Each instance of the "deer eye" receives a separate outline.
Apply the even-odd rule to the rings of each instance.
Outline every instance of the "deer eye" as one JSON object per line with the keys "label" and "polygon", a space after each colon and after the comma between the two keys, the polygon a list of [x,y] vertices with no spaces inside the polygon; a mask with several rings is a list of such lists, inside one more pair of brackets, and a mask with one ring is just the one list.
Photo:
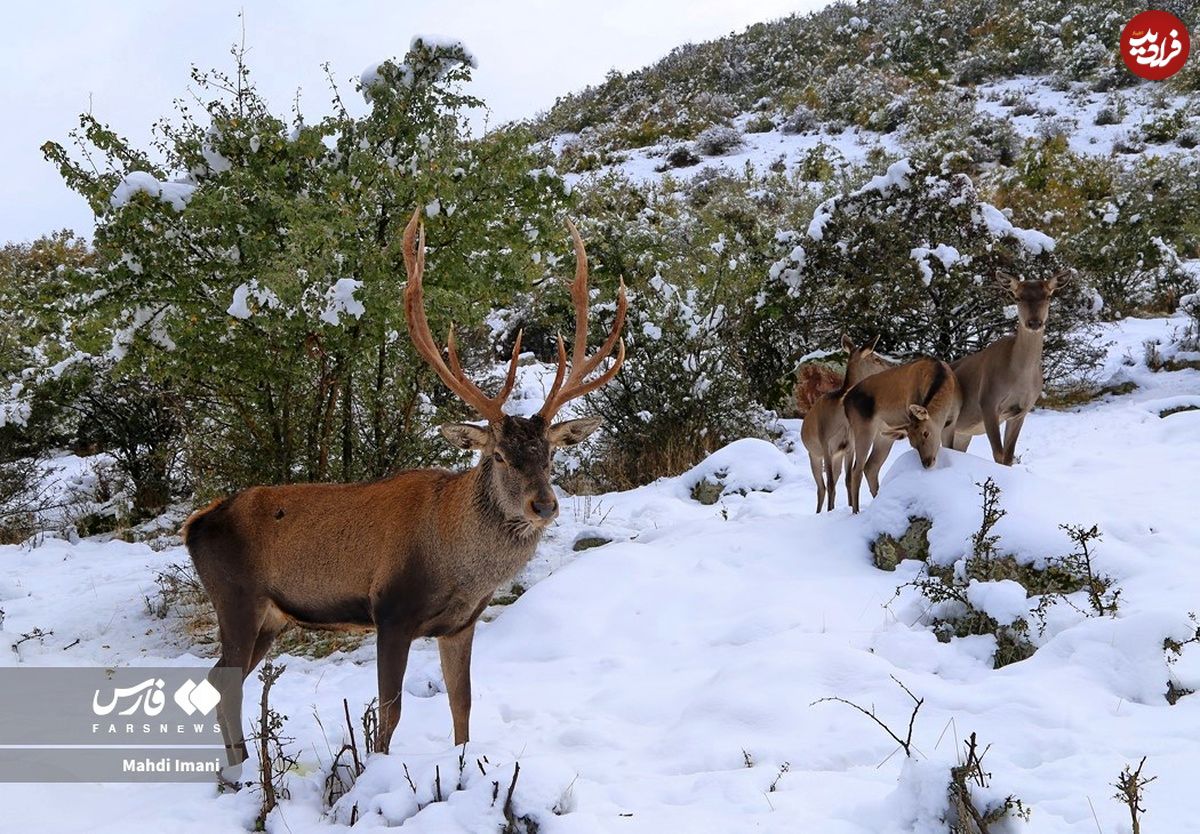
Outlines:
{"label": "deer eye", "polygon": [[493,459],[497,462],[502,464],[505,463],[505,459],[500,452],[494,452]]}

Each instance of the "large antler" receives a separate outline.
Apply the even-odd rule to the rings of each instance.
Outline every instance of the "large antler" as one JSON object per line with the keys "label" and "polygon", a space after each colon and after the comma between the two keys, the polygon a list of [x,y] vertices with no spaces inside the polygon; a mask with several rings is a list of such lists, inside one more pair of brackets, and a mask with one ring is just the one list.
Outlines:
{"label": "large antler", "polygon": [[[620,336],[627,308],[627,302],[623,279],[618,290],[616,314],[611,332],[598,350],[590,357],[586,356],[588,328],[588,275],[587,258],[584,244],[575,225],[568,219],[566,223],[573,242],[576,262],[576,274],[571,286],[571,295],[575,310],[575,335],[569,375],[567,371],[567,355],[562,335],[558,336],[558,367],[553,384],[539,415],[548,423],[565,403],[599,388],[614,378],[624,360],[625,346]],[[616,359],[608,369],[590,381],[585,381],[613,351],[617,347]]]}
{"label": "large antler", "polygon": [[504,416],[502,407],[513,389],[523,335],[518,331],[505,383],[495,397],[487,397],[480,388],[465,376],[457,352],[453,324],[449,330],[447,339],[448,367],[430,331],[424,308],[423,287],[422,281],[425,263],[425,239],[423,225],[420,221],[418,207],[404,231],[403,250],[408,281],[405,293],[405,312],[410,338],[417,351],[433,369],[450,390],[489,422],[500,422]]}

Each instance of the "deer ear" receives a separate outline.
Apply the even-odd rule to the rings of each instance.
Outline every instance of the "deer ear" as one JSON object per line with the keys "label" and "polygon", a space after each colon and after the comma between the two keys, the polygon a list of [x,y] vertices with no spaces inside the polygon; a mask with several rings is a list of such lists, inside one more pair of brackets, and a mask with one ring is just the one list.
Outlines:
{"label": "deer ear", "polygon": [[880,433],[893,440],[899,440],[907,438],[908,434],[907,426],[885,426]]}
{"label": "deer ear", "polygon": [[1003,289],[1007,290],[1015,295],[1020,282],[1017,277],[1003,271],[997,271],[996,278],[998,285]]}
{"label": "deer ear", "polygon": [[451,423],[440,426],[440,430],[444,437],[457,448],[465,450],[483,449],[491,439],[491,434],[488,428],[466,423]]}
{"label": "deer ear", "polygon": [[1059,288],[1070,283],[1074,274],[1073,270],[1068,269],[1059,272],[1051,276],[1046,282],[1047,291],[1052,294]]}
{"label": "deer ear", "polygon": [[853,353],[855,347],[848,335],[844,333],[842,336],[841,343],[843,348],[847,354]]}
{"label": "deer ear", "polygon": [[908,406],[908,410],[912,417],[918,420],[927,420],[931,418],[926,408],[915,403]]}
{"label": "deer ear", "polygon": [[585,417],[558,423],[551,426],[549,430],[549,442],[554,446],[562,447],[575,445],[583,441],[602,425],[602,419],[598,417]]}

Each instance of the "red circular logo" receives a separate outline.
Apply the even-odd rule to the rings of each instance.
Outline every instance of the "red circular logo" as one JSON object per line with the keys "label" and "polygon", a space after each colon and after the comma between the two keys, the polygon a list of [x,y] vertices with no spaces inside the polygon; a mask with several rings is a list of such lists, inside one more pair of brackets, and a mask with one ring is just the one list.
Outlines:
{"label": "red circular logo", "polygon": [[1132,72],[1143,78],[1151,80],[1164,80],[1182,68],[1188,57],[1190,48],[1190,37],[1186,26],[1175,16],[1165,11],[1151,10],[1140,13],[1132,18],[1123,29],[1120,40],[1120,51],[1125,63]]}

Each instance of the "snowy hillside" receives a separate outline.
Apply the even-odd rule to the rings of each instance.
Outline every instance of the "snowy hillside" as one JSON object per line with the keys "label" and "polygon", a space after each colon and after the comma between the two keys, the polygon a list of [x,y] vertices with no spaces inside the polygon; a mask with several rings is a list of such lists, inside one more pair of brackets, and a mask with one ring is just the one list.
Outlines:
{"label": "snowy hillside", "polygon": [[[1063,412],[1037,410],[1026,423],[1014,468],[994,466],[979,439],[967,455],[944,450],[936,470],[927,472],[898,444],[879,497],[853,518],[841,494],[834,514],[812,515],[814,489],[795,421],[778,443],[738,440],[685,475],[624,493],[564,500],[563,514],[518,582],[529,589],[508,606],[494,606],[475,646],[473,738],[463,754],[451,744],[448,706],[432,642],[419,641],[409,662],[401,722],[388,757],[373,757],[359,783],[328,812],[321,805],[325,773],[341,739],[341,698],[356,712],[375,694],[374,641],[321,659],[290,657],[274,695],[301,763],[288,779],[290,795],[266,822],[270,832],[310,832],[393,825],[426,832],[496,832],[504,823],[502,805],[520,763],[511,809],[543,832],[808,831],[835,834],[941,831],[950,774],[970,733],[991,746],[983,763],[991,778],[979,801],[1017,797],[1032,816],[994,829],[1048,834],[1128,831],[1128,811],[1110,797],[1121,767],[1147,756],[1146,825],[1155,832],[1194,831],[1197,809],[1193,785],[1200,734],[1200,695],[1168,703],[1165,692],[1200,687],[1200,647],[1185,642],[1197,632],[1187,612],[1199,610],[1200,370],[1151,371],[1142,362],[1145,339],[1171,340],[1179,318],[1128,320],[1107,327],[1112,341],[1101,377],[1137,388]],[[158,572],[187,558],[178,545],[157,552],[140,543],[50,540],[0,548],[6,567],[0,585],[5,664],[200,664],[176,618],[154,618],[142,603]],[[994,669],[995,638],[975,635],[940,643],[928,625],[931,607],[907,584],[921,576],[922,563],[908,559],[891,572],[874,567],[869,544],[882,532],[900,535],[913,515],[930,518],[930,561],[948,565],[963,554],[980,525],[979,483],[990,477],[1001,490],[1000,550],[1033,565],[1072,549],[1060,524],[1099,525],[1104,536],[1092,555],[1120,592],[1117,616],[1089,616],[1082,592],[1051,608],[1032,658]],[[190,785],[76,785],[68,795],[50,785],[5,785],[5,831],[211,832],[251,826],[258,807],[254,791],[217,795],[214,787]],[[1033,602],[998,580],[973,586],[972,600],[998,620],[1028,615]],[[869,718],[831,697],[862,705],[904,738],[914,703],[893,678],[923,701],[913,722],[911,759]],[[694,501],[692,488],[702,481],[724,485],[715,504]],[[584,536],[612,542],[576,553],[572,546]],[[1166,638],[1184,645],[1177,661],[1168,665]],[[256,702],[258,682],[250,680],[246,698]],[[436,777],[445,801],[433,802]]]}
{"label": "snowy hillside", "polygon": [[[1046,77],[1018,77],[962,89],[960,103],[970,111],[959,110],[955,116],[963,125],[989,118],[1011,127],[1014,143],[1031,138],[1063,137],[1075,154],[1103,157],[1139,154],[1162,156],[1193,154],[1200,137],[1194,121],[1171,137],[1148,143],[1144,137],[1164,115],[1196,108],[1195,96],[1165,94],[1148,82],[1116,93],[1095,92],[1081,85],[1065,89]],[[761,176],[775,170],[802,174],[818,158],[843,171],[869,163],[873,159],[905,155],[925,138],[900,129],[884,132],[866,127],[823,123],[816,119],[799,131],[786,119],[763,122],[761,114],[746,111],[730,119],[734,132],[727,146],[705,152],[702,139],[692,143],[663,141],[648,146],[617,151],[608,156],[613,160],[592,172],[567,176],[574,183],[616,171],[638,182],[654,181],[666,174],[687,179],[712,169],[736,176],[749,165]],[[588,138],[575,134],[560,134],[549,145],[560,156]],[[672,159],[671,153],[681,147],[694,149],[691,155]]]}

